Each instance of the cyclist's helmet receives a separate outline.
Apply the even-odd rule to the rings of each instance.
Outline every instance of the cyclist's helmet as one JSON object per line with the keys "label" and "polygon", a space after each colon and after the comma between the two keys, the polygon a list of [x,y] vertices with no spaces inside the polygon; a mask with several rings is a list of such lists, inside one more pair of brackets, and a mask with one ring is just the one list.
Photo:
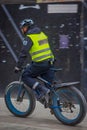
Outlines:
{"label": "cyclist's helmet", "polygon": [[33,24],[34,26],[34,21],[31,19],[24,19],[22,22],[21,20],[20,27],[21,28],[25,26],[28,26],[30,28]]}

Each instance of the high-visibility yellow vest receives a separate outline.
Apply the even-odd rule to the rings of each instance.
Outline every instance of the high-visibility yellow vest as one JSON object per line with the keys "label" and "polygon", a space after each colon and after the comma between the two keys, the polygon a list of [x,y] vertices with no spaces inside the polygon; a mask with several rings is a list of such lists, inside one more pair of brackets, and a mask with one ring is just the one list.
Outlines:
{"label": "high-visibility yellow vest", "polygon": [[48,59],[54,59],[54,56],[51,50],[49,45],[47,36],[42,32],[39,34],[31,34],[27,35],[30,39],[31,37],[31,39],[33,43],[33,45],[29,51],[30,55],[31,55],[32,61],[37,62],[38,62]]}

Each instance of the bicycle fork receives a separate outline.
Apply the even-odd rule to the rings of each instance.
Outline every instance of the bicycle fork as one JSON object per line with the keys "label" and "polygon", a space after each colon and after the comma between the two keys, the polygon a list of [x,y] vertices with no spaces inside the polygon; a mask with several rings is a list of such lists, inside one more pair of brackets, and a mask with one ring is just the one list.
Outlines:
{"label": "bicycle fork", "polygon": [[23,100],[23,99],[25,92],[23,85],[19,87],[19,89],[17,97],[17,101],[18,101],[22,102]]}

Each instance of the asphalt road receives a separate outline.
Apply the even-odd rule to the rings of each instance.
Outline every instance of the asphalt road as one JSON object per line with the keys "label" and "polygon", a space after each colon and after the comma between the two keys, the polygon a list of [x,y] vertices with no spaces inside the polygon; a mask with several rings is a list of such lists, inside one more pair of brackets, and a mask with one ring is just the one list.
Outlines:
{"label": "asphalt road", "polygon": [[35,110],[32,115],[26,118],[21,118],[13,116],[6,107],[5,103],[3,98],[0,98],[0,130],[74,130],[72,129],[77,130],[87,130],[87,115],[86,117],[81,123],[73,127],[74,126],[68,126],[64,125],[60,122],[52,115],[50,113],[49,109],[44,109],[43,105],[41,105],[38,101],[35,109]]}

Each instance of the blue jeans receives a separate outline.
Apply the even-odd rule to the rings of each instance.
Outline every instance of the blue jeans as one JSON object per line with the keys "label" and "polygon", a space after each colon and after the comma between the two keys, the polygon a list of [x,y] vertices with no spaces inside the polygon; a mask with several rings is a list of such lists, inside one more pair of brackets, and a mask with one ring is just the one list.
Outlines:
{"label": "blue jeans", "polygon": [[37,80],[35,78],[38,76],[40,76],[50,82],[52,82],[54,78],[54,71],[53,71],[49,68],[51,68],[55,65],[51,65],[48,61],[43,61],[45,62],[41,62],[35,63],[37,62],[32,62],[24,71],[22,75],[22,79],[25,84],[31,88],[32,88],[35,83]]}

